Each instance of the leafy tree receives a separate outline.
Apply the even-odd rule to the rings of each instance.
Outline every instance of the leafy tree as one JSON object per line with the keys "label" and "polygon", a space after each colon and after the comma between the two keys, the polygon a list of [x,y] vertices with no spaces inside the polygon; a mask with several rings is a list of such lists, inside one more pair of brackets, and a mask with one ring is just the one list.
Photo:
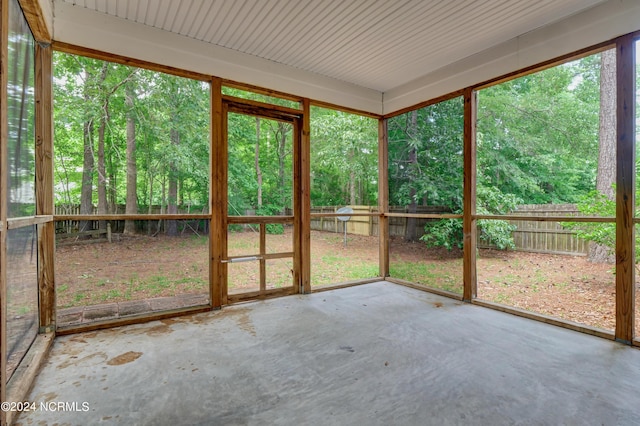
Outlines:
{"label": "leafy tree", "polygon": [[377,121],[370,118],[340,111],[317,107],[311,107],[311,202],[313,206],[360,205],[377,205],[377,199],[378,153],[377,155],[378,137]]}
{"label": "leafy tree", "polygon": [[[201,82],[78,56],[55,52],[54,57],[54,90],[55,158],[54,167],[57,203],[82,204],[82,212],[91,214],[97,202],[98,213],[117,213],[117,204],[125,204],[126,213],[138,213],[140,205],[147,205],[147,212],[155,204],[168,209],[169,199],[174,210],[208,205],[209,159],[209,118],[208,85]],[[132,231],[133,222],[129,222],[127,230]]]}

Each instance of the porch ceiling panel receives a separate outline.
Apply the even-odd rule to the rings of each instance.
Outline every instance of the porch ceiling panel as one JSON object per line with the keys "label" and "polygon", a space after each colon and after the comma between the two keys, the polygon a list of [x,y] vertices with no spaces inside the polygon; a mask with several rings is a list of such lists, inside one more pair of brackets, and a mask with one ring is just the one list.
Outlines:
{"label": "porch ceiling panel", "polygon": [[169,32],[311,73],[381,92],[386,92],[455,62],[604,2],[604,0],[393,0],[91,0],[58,0],[75,6]]}

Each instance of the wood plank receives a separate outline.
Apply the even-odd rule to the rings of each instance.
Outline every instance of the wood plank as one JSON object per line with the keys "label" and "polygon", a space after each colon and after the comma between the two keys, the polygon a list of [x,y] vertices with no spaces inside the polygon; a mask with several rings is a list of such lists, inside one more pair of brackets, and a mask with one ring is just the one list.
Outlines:
{"label": "wood plank", "polygon": [[508,81],[527,75],[545,70],[551,68],[598,53],[615,47],[615,40],[608,40],[586,48],[582,49],[527,67],[499,76],[487,80],[474,85],[471,88],[477,91]]}
{"label": "wood plank", "polygon": [[211,81],[211,123],[210,127],[211,131],[210,191],[211,215],[209,246],[210,258],[209,267],[210,293],[211,307],[218,309],[226,302],[225,296],[226,292],[226,277],[227,265],[221,262],[226,258],[227,230],[227,210],[226,185],[227,181],[225,172],[227,165],[226,144],[224,132],[226,131],[226,115],[223,111],[221,88],[221,80],[214,77]]}
{"label": "wood plank", "polygon": [[385,213],[384,216],[389,218],[394,217],[409,218],[409,217],[429,219],[446,219],[444,218],[453,219],[462,219],[464,215],[460,214],[431,214],[409,213]]}
{"label": "wood plank", "polygon": [[53,100],[52,47],[35,44],[35,57],[36,135],[36,150],[35,154],[36,170],[36,220],[44,219],[47,221],[38,226],[38,275],[40,332],[54,332],[56,320],[56,302],[54,261],[55,249],[55,224],[52,219],[55,211],[53,190],[54,186],[53,147]]}
{"label": "wood plank", "polygon": [[378,211],[379,216],[378,223],[379,245],[379,273],[381,277],[388,277],[390,265],[389,254],[389,215],[388,217],[389,201],[388,170],[388,120],[381,118],[378,121]]}
{"label": "wood plank", "polygon": [[549,222],[559,222],[604,223],[615,223],[616,219],[613,217],[587,217],[583,216],[579,217],[571,216],[549,216],[533,215],[529,216],[517,215],[474,215],[475,219],[503,220],[512,221],[510,220]]}
{"label": "wood plank", "polygon": [[15,229],[27,226],[39,225],[44,224],[49,222],[53,222],[53,215],[41,215],[37,216],[26,217],[14,218],[8,218],[6,222],[7,224],[7,229]]}
{"label": "wood plank", "polygon": [[260,261],[259,259],[260,267],[259,266],[260,273],[260,291],[266,291],[266,262],[265,258],[266,252],[266,223],[261,223],[259,227],[260,228],[259,239],[259,249]]}
{"label": "wood plank", "polygon": [[343,112],[362,116],[377,119],[384,117],[381,114],[377,114],[352,108],[342,106],[326,102],[314,100],[309,100],[311,106],[334,110]]}
{"label": "wood plank", "polygon": [[614,334],[605,330],[587,326],[582,324],[573,322],[568,320],[560,319],[542,314],[510,306],[500,304],[484,300],[476,299],[471,302],[476,305],[497,310],[503,312],[538,321],[548,324],[599,337],[614,341]]}
{"label": "wood plank", "polygon": [[131,214],[85,215],[87,214],[79,215],[72,214],[70,215],[54,215],[53,217],[54,221],[66,221],[70,220],[77,221],[88,220],[92,221],[107,220],[107,221],[114,220],[179,220],[208,219],[212,218],[212,214]]}
{"label": "wood plank", "polygon": [[379,282],[384,279],[381,277],[371,277],[373,278],[362,279],[343,282],[328,285],[319,287],[314,287],[311,293],[316,293],[351,287],[367,284]]}
{"label": "wood plank", "polygon": [[635,206],[634,190],[635,186],[635,102],[635,41],[633,36],[626,36],[619,39],[617,43],[617,56],[616,73],[617,91],[616,95],[617,111],[616,208],[616,325],[615,335],[616,340],[629,344],[633,341],[635,312],[634,308],[635,288],[634,226],[633,221]]}
{"label": "wood plank", "polygon": [[258,261],[260,258],[264,258],[266,260],[270,260],[288,258],[293,258],[295,254],[292,250],[292,252],[270,253],[263,253],[265,254],[257,253],[248,253],[241,255],[229,256],[222,261],[227,263],[234,259],[241,259],[249,257],[256,257]]}
{"label": "wood plank", "polygon": [[299,262],[300,274],[300,292],[306,294],[311,293],[311,203],[310,198],[311,182],[310,165],[311,161],[310,147],[311,143],[310,136],[311,132],[310,123],[310,103],[309,99],[304,99],[302,104],[303,108],[301,131],[299,144],[300,146],[300,185],[299,189],[300,197],[300,205],[298,225],[300,229],[300,244],[298,248],[300,256]]}
{"label": "wood plank", "polygon": [[42,10],[38,0],[18,0],[22,9],[24,15],[36,41],[45,45],[49,45],[52,41],[51,32],[46,24]]}
{"label": "wood plank", "polygon": [[112,319],[101,321],[95,321],[88,324],[76,325],[71,325],[57,328],[56,335],[67,335],[99,330],[136,324],[140,324],[152,321],[194,314],[209,312],[213,309],[208,305],[178,308],[155,313],[147,313],[128,316],[124,318]]}
{"label": "wood plank", "polygon": [[463,300],[462,295],[452,292],[441,289],[425,286],[401,279],[389,277],[385,280],[392,283],[419,290],[430,293],[450,298],[461,301]]}
{"label": "wood plank", "polygon": [[222,79],[222,85],[228,87],[260,94],[292,101],[301,103],[300,109],[304,109],[302,107],[303,98],[298,96],[283,92],[271,89],[264,88],[257,86],[249,84],[226,79]]}
{"label": "wood plank", "polygon": [[211,81],[211,76],[182,69],[158,64],[142,60],[114,54],[58,41],[53,41],[52,44],[54,50],[66,53],[83,56],[105,61],[117,63],[134,67],[142,68],[153,71],[160,72],[177,76],[202,81]]}
{"label": "wood plank", "polygon": [[464,156],[463,197],[463,300],[469,302],[477,296],[477,279],[476,260],[477,244],[476,201],[476,124],[477,99],[475,91],[467,88],[464,95],[464,124],[463,147]]}
{"label": "wood plank", "polygon": [[[336,217],[345,216],[345,214],[343,213],[337,213],[333,212],[335,213],[312,213],[310,214],[310,218],[332,217]],[[377,212],[365,213],[361,213],[356,212],[348,214],[348,216],[353,217],[369,217],[382,216],[382,213]]]}
{"label": "wood plank", "polygon": [[[15,402],[22,401],[26,401],[35,379],[42,365],[46,362],[47,356],[52,345],[55,337],[54,333],[42,334],[37,335],[29,350],[25,355],[25,357],[17,368],[7,386],[7,400]],[[10,424],[15,419],[14,415],[17,416],[18,412],[9,412],[7,418],[7,424]]]}
{"label": "wood plank", "polygon": [[[8,135],[8,111],[7,107],[8,99],[7,95],[8,77],[8,48],[7,44],[8,38],[8,0],[0,0],[0,196],[4,197],[0,205],[0,221],[6,224],[7,212],[6,194],[8,193],[8,149],[7,145]],[[7,277],[6,273],[7,261],[7,232],[5,228],[0,234],[0,401],[6,401],[7,391],[7,315]],[[6,412],[0,409],[0,424],[6,424]]]}
{"label": "wood plank", "polygon": [[432,99],[425,101],[419,103],[412,106],[401,109],[388,114],[384,114],[383,118],[389,119],[406,113],[414,110],[423,108],[464,95],[466,89],[461,89]]}
{"label": "wood plank", "polygon": [[295,294],[293,287],[286,287],[284,288],[270,289],[263,291],[255,291],[236,294],[230,294],[227,296],[229,304],[248,301],[251,300],[261,300],[265,299],[285,296]]}
{"label": "wood plank", "polygon": [[269,104],[257,101],[244,99],[225,95],[223,95],[223,100],[227,105],[230,112],[255,116],[292,123],[294,119],[301,117],[301,111],[287,107]]}
{"label": "wood plank", "polygon": [[227,224],[290,224],[295,222],[295,216],[227,216]]}

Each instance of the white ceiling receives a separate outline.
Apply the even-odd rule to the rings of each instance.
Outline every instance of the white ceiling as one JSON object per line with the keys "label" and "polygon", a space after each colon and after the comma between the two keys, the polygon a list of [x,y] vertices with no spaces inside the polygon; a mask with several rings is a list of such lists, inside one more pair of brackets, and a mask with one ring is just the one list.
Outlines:
{"label": "white ceiling", "polygon": [[108,15],[180,35],[264,60],[383,93],[406,84],[443,67],[604,2],[604,0],[60,0],[65,3],[96,13]]}

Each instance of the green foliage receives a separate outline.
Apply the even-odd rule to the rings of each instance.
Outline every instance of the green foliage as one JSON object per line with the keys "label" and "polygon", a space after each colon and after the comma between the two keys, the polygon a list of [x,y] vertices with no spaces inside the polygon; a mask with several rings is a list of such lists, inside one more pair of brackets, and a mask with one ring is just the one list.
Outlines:
{"label": "green foliage", "polygon": [[[463,248],[463,231],[461,219],[442,219],[425,224],[425,233],[420,239],[426,243],[428,247]],[[520,202],[518,198],[510,194],[503,194],[495,188],[485,187],[478,187],[477,194],[478,203],[477,208],[477,214],[506,214],[512,212]],[[503,220],[477,220],[478,238],[486,243],[493,245],[502,250],[515,248],[512,233],[516,227]],[[461,209],[456,213],[461,214]]]}
{"label": "green foliage", "polygon": [[[280,206],[272,205],[262,205],[257,209],[256,214],[262,216],[273,216],[278,215],[281,211]],[[284,233],[284,228],[283,224],[270,223],[265,226],[267,234],[273,234],[280,235]]]}
{"label": "green foliage", "polygon": [[448,211],[462,210],[463,156],[463,98],[455,98],[391,118],[388,123],[389,139],[389,196],[391,205],[402,206],[422,205],[427,206],[444,206]]}
{"label": "green foliage", "polygon": [[[90,171],[94,205],[98,203],[95,185],[99,183],[98,154],[101,127],[103,129],[105,175],[103,179],[106,188],[109,207],[113,209],[116,204],[124,204],[126,200],[127,166],[126,161],[126,116],[134,116],[136,133],[135,138],[136,150],[135,157],[138,205],[156,205],[179,204],[183,211],[197,205],[208,205],[209,179],[209,86],[202,82],[79,56],[54,51],[54,100],[55,152],[54,170],[56,203],[75,204],[80,203],[84,154],[83,141],[88,137],[90,141],[90,153],[94,164]],[[176,200],[169,200],[167,194],[168,182],[176,179],[179,193]],[[127,87],[134,94],[133,108],[126,106],[125,97]]]}
{"label": "green foliage", "polygon": [[599,80],[599,54],[515,79],[480,91],[478,95],[477,152],[477,161],[479,173],[478,185],[492,186],[502,192],[515,195],[525,204],[574,203],[595,186],[598,152]]}
{"label": "green foliage", "polygon": [[462,248],[463,242],[463,233],[462,220],[458,219],[440,219],[425,225],[425,234],[419,239],[425,242],[428,247],[444,247],[450,250],[455,247]]}
{"label": "green foliage", "polygon": [[313,106],[311,112],[311,206],[360,205],[376,205],[378,193],[378,132],[377,121],[371,118]]}
{"label": "green foliage", "polygon": [[[562,225],[575,231],[577,236],[588,241],[590,241],[608,248],[612,251],[616,243],[616,223],[581,222],[569,222]],[[596,189],[588,193],[577,205],[579,213],[586,216],[611,217],[616,217],[616,203]],[[636,238],[636,251],[635,249],[636,263],[640,260],[640,242]]]}

